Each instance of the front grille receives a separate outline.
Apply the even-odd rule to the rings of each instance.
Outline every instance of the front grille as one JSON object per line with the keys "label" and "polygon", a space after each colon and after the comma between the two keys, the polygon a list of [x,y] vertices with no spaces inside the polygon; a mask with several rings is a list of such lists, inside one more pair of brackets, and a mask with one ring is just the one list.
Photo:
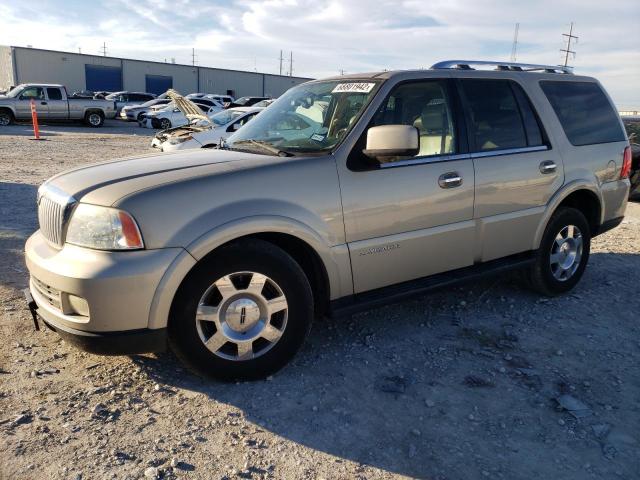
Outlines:
{"label": "front grille", "polygon": [[75,199],[52,185],[45,184],[39,188],[38,197],[38,219],[41,232],[44,237],[52,244],[62,247],[64,240],[64,229],[70,213],[73,207],[77,203]]}
{"label": "front grille", "polygon": [[33,286],[37,291],[50,305],[59,310],[62,310],[61,292],[54,288],[47,285],[43,282],[34,277],[31,277]]}
{"label": "front grille", "polygon": [[62,205],[52,200],[45,196],[41,196],[38,207],[38,218],[41,231],[45,238],[56,245],[62,246],[62,234],[64,215],[65,205]]}

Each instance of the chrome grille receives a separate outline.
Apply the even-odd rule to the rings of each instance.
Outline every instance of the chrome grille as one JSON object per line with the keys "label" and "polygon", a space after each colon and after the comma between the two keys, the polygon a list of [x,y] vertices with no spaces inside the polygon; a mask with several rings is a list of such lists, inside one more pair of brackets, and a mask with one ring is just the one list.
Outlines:
{"label": "chrome grille", "polygon": [[39,188],[38,197],[38,219],[41,232],[46,239],[53,244],[61,247],[64,242],[64,229],[68,214],[75,203],[75,199],[67,194],[52,186],[45,184]]}
{"label": "chrome grille", "polygon": [[57,203],[43,195],[40,200],[38,208],[38,216],[41,233],[51,242],[60,246],[62,245],[62,235],[63,215],[65,206]]}

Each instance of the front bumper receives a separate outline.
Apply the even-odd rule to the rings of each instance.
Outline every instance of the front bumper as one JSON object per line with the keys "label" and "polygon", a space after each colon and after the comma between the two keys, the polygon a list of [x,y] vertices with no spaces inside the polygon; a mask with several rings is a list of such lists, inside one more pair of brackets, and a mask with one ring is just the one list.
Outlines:
{"label": "front bumper", "polygon": [[[163,276],[183,250],[179,248],[117,252],[99,251],[68,245],[59,250],[51,246],[38,230],[28,240],[25,247],[25,260],[31,276],[29,289],[38,308],[37,313],[47,324],[64,336],[83,337],[75,343],[107,342],[116,343],[123,341],[121,337],[142,338],[146,336],[157,339],[161,334],[154,329],[146,332],[150,324],[152,305]],[[88,311],[78,308],[79,299],[86,301]],[[173,296],[174,291],[162,291],[162,295]]]}

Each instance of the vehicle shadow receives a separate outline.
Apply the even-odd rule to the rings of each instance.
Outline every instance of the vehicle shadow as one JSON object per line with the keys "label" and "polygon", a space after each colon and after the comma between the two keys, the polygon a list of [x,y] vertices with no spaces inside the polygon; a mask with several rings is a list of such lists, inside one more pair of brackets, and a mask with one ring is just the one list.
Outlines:
{"label": "vehicle shadow", "polygon": [[24,244],[28,236],[37,229],[36,199],[37,189],[36,185],[0,182],[0,284],[22,287],[26,282],[26,270],[23,259]]}
{"label": "vehicle shadow", "polygon": [[[583,282],[569,295],[547,300],[520,287],[514,275],[488,279],[480,285],[471,285],[362,313],[349,320],[318,320],[306,345],[291,364],[266,381],[226,384],[200,378],[185,371],[171,353],[154,356],[137,356],[132,358],[149,377],[167,388],[175,387],[203,394],[211,399],[240,409],[247,420],[281,437],[329,455],[403,475],[420,478],[481,478],[493,470],[498,455],[511,469],[491,478],[552,478],[553,463],[542,460],[555,448],[562,450],[565,446],[548,446],[549,427],[541,424],[541,415],[548,415],[547,424],[558,426],[553,399],[558,393],[558,382],[567,380],[560,374],[547,373],[558,348],[590,348],[579,343],[585,340],[585,328],[595,335],[611,335],[610,330],[623,332],[634,320],[633,305],[613,300],[600,307],[613,309],[605,324],[602,318],[592,320],[594,307],[585,300],[605,288],[624,296],[629,285],[640,282],[640,254],[593,253]],[[561,363],[577,378],[595,378],[606,374],[585,363],[584,358],[571,359],[564,356]],[[548,316],[554,301],[564,305],[561,316]],[[624,282],[620,281],[620,271],[631,272]],[[581,466],[579,454],[570,453]],[[613,279],[621,285],[608,286]]]}

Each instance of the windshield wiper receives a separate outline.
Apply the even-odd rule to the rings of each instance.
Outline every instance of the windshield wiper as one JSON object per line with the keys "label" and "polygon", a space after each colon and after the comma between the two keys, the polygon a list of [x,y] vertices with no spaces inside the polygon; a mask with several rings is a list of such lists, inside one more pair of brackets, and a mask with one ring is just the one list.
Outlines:
{"label": "windshield wiper", "polygon": [[[280,149],[267,142],[249,139],[247,140],[242,140],[233,142],[233,146],[247,144],[254,145],[275,155],[280,156],[286,157],[293,156],[292,152],[288,152]],[[225,144],[226,147],[226,141]]]}

